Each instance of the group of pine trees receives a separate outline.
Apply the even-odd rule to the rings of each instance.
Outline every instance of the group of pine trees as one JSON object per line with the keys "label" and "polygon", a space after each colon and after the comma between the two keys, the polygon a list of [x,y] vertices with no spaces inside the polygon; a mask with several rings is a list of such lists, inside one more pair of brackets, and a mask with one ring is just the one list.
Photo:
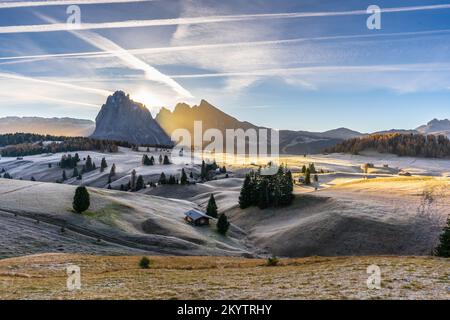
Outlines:
{"label": "group of pine trees", "polygon": [[306,185],[311,185],[313,179],[316,184],[319,180],[316,169],[314,163],[310,163],[308,166],[308,167],[305,165],[304,164],[301,171],[303,175],[303,183]]}
{"label": "group of pine trees", "polygon": [[441,135],[437,136],[433,135],[405,134],[394,133],[392,134],[375,134],[358,138],[350,139],[340,143],[333,147],[326,150],[326,152],[335,153],[347,153],[358,154],[363,151],[370,149],[382,153],[388,153],[395,154],[399,156],[424,157],[431,158],[442,158],[450,156],[450,140],[445,136]]}
{"label": "group of pine trees", "polygon": [[261,175],[261,168],[257,171],[252,171],[246,175],[239,197],[239,204],[240,208],[244,209],[251,206],[256,206],[262,209],[270,207],[278,207],[291,204],[294,197],[292,193],[293,191],[293,181],[291,171],[281,165],[275,175]]}
{"label": "group of pine trees", "polygon": [[[84,159],[85,163],[79,171],[77,165],[81,160],[78,154],[77,152],[73,157],[71,154],[66,155],[66,154],[62,156],[60,162],[58,163],[59,167],[63,169],[62,174],[62,181],[68,180],[68,176],[65,169],[73,169],[72,178],[76,178],[81,181],[82,177],[82,174],[93,171],[97,169],[97,167],[95,163],[89,155]],[[103,157],[101,161],[100,167],[100,171],[103,172],[108,166],[105,158]],[[109,176],[108,183],[111,183],[111,177],[115,175],[115,165],[114,163]],[[51,164],[48,165],[51,167]]]}
{"label": "group of pine trees", "polygon": [[179,184],[179,180],[173,175],[169,175],[169,177],[167,178],[164,172],[162,172],[158,181],[158,184],[161,185],[175,185]]}
{"label": "group of pine trees", "polygon": [[142,158],[142,165],[149,166],[155,165],[154,164],[155,160],[153,156],[150,157],[149,158],[147,154],[144,154]]}
{"label": "group of pine trees", "polygon": [[[17,133],[13,134],[6,134],[0,135],[0,147],[5,147],[1,149],[1,155],[7,157],[15,157],[40,154],[45,153],[53,153],[66,152],[83,151],[87,150],[105,152],[117,152],[119,146],[123,146],[124,143],[115,141],[93,139],[85,137],[71,137],[44,135],[25,133]],[[51,142],[43,143],[46,141],[50,141]]]}
{"label": "group of pine trees", "polygon": [[[216,162],[215,160],[211,163],[206,163],[203,159],[201,167],[200,177],[202,181],[206,181],[210,179],[211,175],[210,172],[213,171],[217,170],[219,167]],[[221,169],[220,167],[220,173],[226,173],[227,171],[225,166],[224,165]]]}

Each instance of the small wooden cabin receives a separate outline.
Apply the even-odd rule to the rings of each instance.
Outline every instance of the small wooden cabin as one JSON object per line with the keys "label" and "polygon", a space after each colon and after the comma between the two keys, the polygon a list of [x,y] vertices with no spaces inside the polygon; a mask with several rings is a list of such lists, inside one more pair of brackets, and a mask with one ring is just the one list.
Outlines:
{"label": "small wooden cabin", "polygon": [[207,215],[197,210],[192,209],[186,212],[185,213],[185,220],[189,223],[194,225],[197,226],[209,225],[209,223],[210,217]]}

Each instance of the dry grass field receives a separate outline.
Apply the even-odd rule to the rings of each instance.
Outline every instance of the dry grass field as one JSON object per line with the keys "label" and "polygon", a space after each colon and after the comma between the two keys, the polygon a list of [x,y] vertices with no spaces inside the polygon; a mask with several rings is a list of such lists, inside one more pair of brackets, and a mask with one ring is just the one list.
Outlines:
{"label": "dry grass field", "polygon": [[[430,257],[339,257],[329,258],[315,257],[296,259],[281,259],[278,266],[266,266],[266,260],[225,257],[176,257],[150,256],[151,264],[149,269],[140,269],[138,265],[140,257],[134,256],[101,256],[54,254],[46,254],[0,260],[0,299],[450,299],[450,260]],[[66,267],[72,264],[80,266],[82,287],[80,291],[69,291],[66,286]],[[381,268],[381,290],[368,289],[366,282],[368,277],[367,266],[375,264]]]}

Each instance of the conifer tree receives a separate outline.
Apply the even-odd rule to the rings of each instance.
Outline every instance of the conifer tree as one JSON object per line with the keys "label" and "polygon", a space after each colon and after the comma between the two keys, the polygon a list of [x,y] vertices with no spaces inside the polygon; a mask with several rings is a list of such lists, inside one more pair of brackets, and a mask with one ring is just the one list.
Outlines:
{"label": "conifer tree", "polygon": [[167,183],[166,177],[164,173],[165,172],[162,172],[159,179],[158,184],[163,185]]}
{"label": "conifer tree", "polygon": [[62,181],[63,181],[67,180],[67,177],[66,172],[67,171],[63,170],[62,175]]}
{"label": "conifer tree", "polygon": [[86,172],[92,171],[93,169],[93,165],[91,157],[88,155],[86,159],[85,168]]}
{"label": "conifer tree", "polygon": [[305,174],[306,172],[306,168],[307,170],[306,165],[303,165],[301,172],[301,173]]}
{"label": "conifer tree", "polygon": [[251,196],[251,179],[249,174],[248,173],[245,177],[244,183],[241,189],[239,199],[239,205],[241,209],[244,209],[252,205]]}
{"label": "conifer tree", "polygon": [[269,205],[269,192],[268,183],[266,179],[263,179],[260,184],[258,190],[258,202],[257,204],[258,208],[263,209],[267,208]]}
{"label": "conifer tree", "polygon": [[109,177],[111,177],[115,176],[116,172],[116,166],[113,162],[113,165],[111,167]]}
{"label": "conifer tree", "polygon": [[308,167],[305,173],[305,179],[304,183],[307,185],[310,185],[311,183],[311,173],[309,168]]}
{"label": "conifer tree", "polygon": [[174,176],[172,175],[170,175],[168,180],[168,184],[172,185],[176,184],[176,180]]}
{"label": "conifer tree", "polygon": [[145,187],[144,180],[142,176],[143,175],[139,175],[136,182],[135,191],[138,191],[144,188]]}
{"label": "conifer tree", "polygon": [[104,172],[105,168],[107,168],[107,166],[108,166],[105,158],[103,157],[101,161],[101,172]]}
{"label": "conifer tree", "polygon": [[164,158],[163,164],[166,165],[170,165],[171,163],[167,155],[165,155]]}
{"label": "conifer tree", "polygon": [[74,178],[78,177],[79,173],[77,167],[74,167],[72,177]]}
{"label": "conifer tree", "polygon": [[440,236],[440,243],[437,248],[436,247],[435,253],[437,256],[449,258],[450,256],[450,215],[447,221],[447,224],[443,230],[443,232]]}
{"label": "conifer tree", "polygon": [[204,160],[202,160],[201,171],[201,180],[206,180],[207,178],[207,173],[206,164]]}
{"label": "conifer tree", "polygon": [[137,179],[136,175],[136,171],[137,170],[133,169],[131,175],[130,184],[130,188],[133,192],[135,190],[136,186]]}
{"label": "conifer tree", "polygon": [[225,214],[221,214],[218,219],[217,224],[217,229],[220,234],[225,235],[226,235],[230,226],[230,224]]}
{"label": "conifer tree", "polygon": [[78,186],[76,190],[73,201],[73,208],[75,212],[80,213],[84,212],[85,211],[89,208],[90,204],[90,197],[86,187],[82,186]]}
{"label": "conifer tree", "polygon": [[210,197],[207,207],[206,214],[214,218],[217,218],[218,212],[218,208],[213,194],[211,194]]}
{"label": "conifer tree", "polygon": [[182,168],[181,177],[180,179],[181,185],[185,185],[188,184],[188,179],[185,171],[184,168]]}

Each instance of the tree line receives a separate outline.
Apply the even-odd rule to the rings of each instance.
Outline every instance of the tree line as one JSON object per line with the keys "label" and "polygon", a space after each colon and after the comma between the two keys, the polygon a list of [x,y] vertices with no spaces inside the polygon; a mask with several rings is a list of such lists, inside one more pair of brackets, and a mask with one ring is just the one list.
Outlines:
{"label": "tree line", "polygon": [[278,207],[288,205],[292,203],[294,197],[292,193],[293,191],[293,181],[291,171],[281,165],[275,175],[261,175],[261,168],[256,171],[252,171],[246,175],[240,194],[239,200],[239,204],[242,209],[252,206],[256,206],[262,209],[270,207]]}
{"label": "tree line", "polygon": [[437,136],[433,135],[407,134],[394,133],[390,134],[377,134],[346,140],[326,150],[326,152],[335,153],[345,153],[358,154],[365,150],[371,149],[381,153],[388,153],[395,154],[399,156],[424,157],[429,158],[444,158],[450,156],[450,140],[445,136],[441,135]]}
{"label": "tree line", "polygon": [[[137,148],[136,146],[127,142],[111,140],[94,139],[86,137],[73,137],[61,136],[45,135],[29,133],[13,133],[9,134],[0,134],[0,147],[4,147],[1,151],[1,155],[7,157],[15,157],[33,155],[44,153],[51,153],[66,152],[83,151],[92,150],[90,151],[113,152],[118,152],[118,147]],[[165,145],[143,145],[148,149],[151,147],[166,149],[170,148],[173,146]]]}

